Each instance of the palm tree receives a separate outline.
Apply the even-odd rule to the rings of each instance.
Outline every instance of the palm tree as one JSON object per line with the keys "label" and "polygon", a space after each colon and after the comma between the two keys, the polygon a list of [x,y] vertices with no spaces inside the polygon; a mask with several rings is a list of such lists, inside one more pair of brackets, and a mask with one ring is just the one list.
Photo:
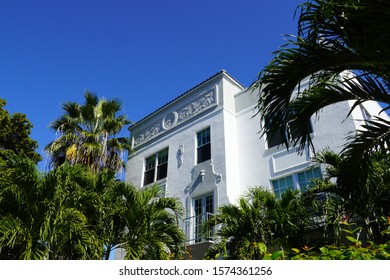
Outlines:
{"label": "palm tree", "polygon": [[49,248],[48,259],[101,259],[103,254],[104,242],[104,237],[101,229],[102,225],[98,223],[104,213],[104,205],[99,192],[96,187],[97,175],[84,166],[64,164],[45,175],[43,183],[45,194],[42,203],[46,206],[44,223],[41,229],[41,237],[46,243]]}
{"label": "palm tree", "polygon": [[40,202],[39,184],[41,181],[41,176],[38,172],[34,162],[29,159],[22,159],[10,153],[4,160],[0,162],[0,259],[41,259],[45,256],[47,249],[44,243],[39,242],[39,235],[40,227],[44,218],[44,212],[39,206]]}
{"label": "palm tree", "polygon": [[[258,105],[258,112],[264,125],[262,134],[273,136],[281,130],[288,133],[281,135],[286,146],[299,145],[301,149],[307,145],[312,146],[309,123],[311,117],[318,114],[324,107],[344,100],[355,100],[354,105],[349,113],[357,106],[366,101],[373,100],[381,102],[386,110],[390,108],[389,86],[390,82],[390,21],[388,15],[390,11],[390,2],[385,0],[314,0],[306,2],[300,6],[300,12],[297,37],[291,36],[286,45],[274,53],[275,57],[261,72],[253,88],[261,90]],[[390,120],[378,116],[368,121],[356,134],[350,136],[349,142],[344,149],[343,174],[340,178],[340,183],[346,188],[352,189],[367,178],[367,168],[370,156],[377,150],[387,154],[390,143]],[[305,88],[299,87],[304,79],[310,79],[309,85]]]}
{"label": "palm tree", "polygon": [[63,106],[64,114],[52,123],[50,127],[60,136],[45,147],[51,158],[52,166],[57,167],[66,161],[72,164],[82,164],[90,167],[93,171],[97,172],[105,168],[118,172],[124,165],[122,154],[130,149],[129,139],[125,137],[116,137],[120,132],[123,127],[130,124],[126,117],[117,113],[121,110],[121,104],[119,100],[111,100],[99,99],[93,92],[85,91],[85,103],[81,105],[75,102],[66,102]]}
{"label": "palm tree", "polygon": [[120,192],[123,196],[125,205],[121,214],[123,218],[126,228],[120,247],[126,250],[126,259],[141,259],[158,260],[174,258],[176,259],[184,257],[184,234],[179,226],[179,219],[183,217],[184,210],[179,200],[171,197],[164,197],[159,186],[155,185],[145,189],[139,190],[127,184],[122,183]]}
{"label": "palm tree", "polygon": [[220,207],[216,215],[209,220],[206,225],[211,227],[217,224],[216,239],[220,241],[211,245],[206,255],[206,258],[217,258],[220,256],[230,259],[262,259],[267,252],[267,248],[281,248],[293,244],[296,246],[303,244],[308,224],[308,213],[297,192],[292,190],[287,190],[282,196],[280,200],[275,197],[274,193],[260,187],[256,187],[249,190],[247,194],[239,199],[238,205],[228,204]]}
{"label": "palm tree", "polygon": [[184,235],[177,223],[185,211],[178,199],[161,197],[162,193],[158,186],[140,190],[126,183],[116,180],[114,171],[106,170],[95,173],[86,166],[65,163],[47,173],[40,173],[35,163],[30,159],[11,154],[6,160],[0,162],[0,259],[55,259],[59,260],[78,259],[109,259],[111,251],[117,248],[125,248],[128,259],[158,259],[179,258],[184,256]]}
{"label": "palm tree", "polygon": [[92,182],[85,167],[64,165],[46,174],[40,173],[35,163],[30,159],[11,155],[0,165],[0,259],[100,259],[102,255],[103,243],[88,219],[86,208],[98,207],[99,203],[94,201],[86,186],[91,185]]}
{"label": "palm tree", "polygon": [[340,179],[344,179],[343,175],[344,162],[349,160],[344,153],[338,154],[328,149],[318,153],[313,160],[325,166],[325,176],[323,180],[318,180],[314,183],[317,185],[305,194],[309,196],[314,193],[327,193],[327,199],[323,206],[323,213],[326,221],[327,231],[331,236],[329,240],[333,243],[337,243],[340,241],[341,229],[343,222],[359,222],[366,233],[366,239],[372,241],[380,243],[384,241],[381,232],[384,228],[381,218],[389,215],[390,211],[390,160],[389,155],[384,155],[380,153],[374,153],[370,158],[366,180],[360,182],[362,185],[357,186],[353,189],[346,189],[340,183]]}

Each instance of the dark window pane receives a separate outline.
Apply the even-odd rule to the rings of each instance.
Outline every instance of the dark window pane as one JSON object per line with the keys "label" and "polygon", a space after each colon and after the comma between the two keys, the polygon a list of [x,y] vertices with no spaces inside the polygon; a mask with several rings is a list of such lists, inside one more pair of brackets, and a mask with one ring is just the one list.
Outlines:
{"label": "dark window pane", "polygon": [[166,163],[159,165],[157,168],[157,180],[159,180],[167,177],[167,175],[168,163]]}
{"label": "dark window pane", "polygon": [[147,171],[155,168],[155,156],[154,156],[147,158],[145,161],[145,171]]}
{"label": "dark window pane", "polygon": [[[268,148],[281,145],[283,142],[284,136],[283,138],[283,133],[281,129],[279,129],[273,133],[267,133],[267,138]],[[272,128],[272,119],[267,117],[265,119],[265,127],[269,129]]]}
{"label": "dark window pane", "polygon": [[211,159],[211,150],[210,139],[211,141],[210,132],[210,128],[207,128],[197,133],[197,163],[200,163],[205,161]]}
{"label": "dark window pane", "polygon": [[144,185],[147,185],[154,182],[154,176],[155,170],[154,168],[149,170],[144,173]]}
{"label": "dark window pane", "polygon": [[166,150],[163,150],[159,152],[158,153],[158,165],[163,164],[168,162],[168,149],[164,149]]}
{"label": "dark window pane", "polygon": [[194,205],[195,203],[194,210],[196,217],[197,215],[201,215],[202,213],[202,199],[200,198],[198,199],[196,199]]}
{"label": "dark window pane", "polygon": [[198,148],[197,151],[197,163],[200,163],[208,160],[211,159],[211,147],[210,143]]}
{"label": "dark window pane", "polygon": [[275,134],[272,135],[268,134],[267,135],[268,148],[269,148],[281,145],[283,142],[282,134],[281,130],[277,130]]}
{"label": "dark window pane", "polygon": [[[293,128],[292,126],[290,126],[290,130],[292,139],[295,139],[299,137],[296,137],[300,135],[299,130],[301,129],[297,128]],[[308,134],[312,133],[313,131],[313,130],[310,120],[309,120],[307,124],[305,133]]]}
{"label": "dark window pane", "polygon": [[206,197],[206,213],[211,213],[215,212],[213,210],[213,195],[209,195],[207,196]]}
{"label": "dark window pane", "polygon": [[144,185],[147,185],[152,183],[156,181],[154,180],[159,180],[167,177],[168,163],[168,148],[165,149],[160,151],[156,154],[147,158],[146,157],[145,164],[144,181]]}
{"label": "dark window pane", "polygon": [[160,151],[157,156],[158,160],[157,173],[157,180],[159,180],[167,177],[168,163],[168,149],[167,149]]}
{"label": "dark window pane", "polygon": [[197,146],[200,147],[209,143],[210,143],[210,128],[205,129],[197,133]]}

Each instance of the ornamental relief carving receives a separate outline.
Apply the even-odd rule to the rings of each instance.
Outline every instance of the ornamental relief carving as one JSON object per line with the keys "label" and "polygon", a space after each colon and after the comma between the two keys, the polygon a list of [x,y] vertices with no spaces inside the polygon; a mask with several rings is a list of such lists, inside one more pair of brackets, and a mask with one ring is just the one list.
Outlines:
{"label": "ornamental relief carving", "polygon": [[181,109],[178,114],[178,122],[181,122],[195,115],[211,105],[212,105],[216,104],[215,100],[214,91],[213,91],[200,98],[199,100],[195,101]]}
{"label": "ornamental relief carving", "polygon": [[165,130],[169,129],[174,126],[175,126],[178,118],[178,116],[177,112],[171,112],[164,118],[162,123]]}
{"label": "ornamental relief carving", "polygon": [[147,130],[142,134],[137,137],[134,141],[134,146],[136,146],[146,141],[147,141],[152,138],[156,135],[161,131],[161,124],[155,124],[153,127]]}
{"label": "ornamental relief carving", "polygon": [[190,119],[199,113],[212,106],[217,105],[215,94],[215,89],[200,98],[183,107],[177,111],[174,111],[167,114],[161,121],[156,123],[142,133],[134,137],[134,147],[139,145],[153,138],[158,134],[164,131],[166,131],[172,128],[178,124]]}

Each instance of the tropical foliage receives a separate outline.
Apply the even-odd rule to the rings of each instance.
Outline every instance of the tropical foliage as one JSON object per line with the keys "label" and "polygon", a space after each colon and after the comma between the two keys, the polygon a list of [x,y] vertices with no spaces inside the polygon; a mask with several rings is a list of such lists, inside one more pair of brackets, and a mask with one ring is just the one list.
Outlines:
{"label": "tropical foliage", "polygon": [[40,155],[35,151],[38,146],[37,142],[29,137],[31,133],[32,125],[28,120],[24,114],[19,113],[9,114],[9,112],[3,108],[6,104],[6,101],[0,98],[0,160],[7,154],[11,153],[24,155],[28,157],[37,163],[42,159]]}
{"label": "tropical foliage", "polygon": [[127,259],[159,259],[184,258],[184,235],[179,227],[178,222],[183,213],[183,207],[176,198],[165,198],[159,187],[154,186],[140,190],[117,179],[117,173],[124,164],[122,154],[129,149],[128,137],[116,137],[123,128],[131,123],[120,113],[121,103],[117,100],[98,99],[96,95],[87,91],[85,95],[86,102],[81,105],[74,102],[68,102],[63,105],[65,113],[50,125],[56,131],[58,138],[48,145],[46,149],[50,155],[53,168],[47,172],[40,172],[36,163],[40,157],[34,153],[36,142],[28,138],[32,126],[21,113],[10,116],[2,108],[6,101],[0,100],[1,141],[0,182],[0,259],[109,259],[115,249],[125,249]]}
{"label": "tropical foliage", "polygon": [[0,176],[0,237],[1,259],[98,259],[102,247],[96,234],[88,224],[87,217],[80,207],[82,201],[87,199],[87,191],[80,186],[85,179],[84,170],[74,168],[70,171],[69,166],[64,166],[51,172],[45,176],[39,172],[35,164],[29,159],[14,156],[4,161],[1,167]]}
{"label": "tropical foliage", "polygon": [[0,169],[0,259],[109,259],[113,248],[126,248],[127,258],[136,259],[166,259],[174,257],[179,258],[183,252],[180,245],[184,243],[184,238],[177,221],[183,210],[177,199],[160,197],[158,186],[141,191],[130,185],[116,180],[114,171],[95,173],[85,166],[64,164],[48,173],[40,173],[33,160],[13,155],[1,162]]}
{"label": "tropical foliage", "polygon": [[[278,255],[285,259],[302,260],[390,260],[390,217],[382,217],[384,228],[380,233],[384,238],[383,239],[389,241],[377,243],[370,240],[367,245],[363,246],[361,241],[357,239],[358,232],[362,229],[354,225],[344,222],[343,224],[345,228],[341,230],[346,233],[346,239],[350,240],[348,245],[343,244],[341,245],[326,245],[318,248],[314,247],[305,246],[300,249],[294,248],[288,251]],[[268,252],[268,256],[271,258],[273,257]]]}
{"label": "tropical foliage", "polygon": [[314,159],[317,163],[322,163],[325,169],[325,176],[324,180],[318,180],[315,187],[305,194],[307,196],[318,193],[326,194],[327,198],[325,202],[322,206],[322,214],[325,216],[327,231],[330,235],[327,241],[333,244],[339,244],[344,222],[353,222],[359,224],[361,231],[359,231],[360,239],[373,241],[378,243],[388,241],[383,239],[390,236],[380,234],[386,226],[381,218],[389,215],[390,211],[390,156],[379,153],[375,153],[370,159],[367,169],[367,175],[365,181],[362,181],[352,189],[346,188],[339,182],[343,179],[343,171],[345,158],[345,154],[337,154],[330,150],[326,150],[317,154]]}
{"label": "tropical foliage", "polygon": [[[274,58],[261,72],[253,88],[261,89],[258,105],[258,112],[264,124],[263,135],[274,135],[281,130],[286,132],[281,135],[286,146],[298,145],[302,148],[312,144],[310,132],[310,118],[317,115],[326,106],[342,101],[351,100],[354,104],[350,112],[346,112],[346,116],[356,107],[366,101],[374,100],[382,103],[385,111],[390,108],[389,86],[390,82],[390,51],[389,47],[390,3],[385,0],[312,0],[301,5],[299,12],[298,36],[289,36],[286,44],[274,54]],[[376,150],[387,154],[390,141],[390,122],[388,118],[379,116],[369,120],[355,135],[351,135],[347,145],[344,149],[343,178],[339,183],[350,189],[367,175],[366,168],[370,157]],[[300,86],[304,78],[309,80],[308,86]]]}
{"label": "tropical foliage", "polygon": [[214,243],[210,248],[205,258],[217,258],[222,257],[228,259],[260,259],[264,258],[267,251],[267,246],[277,248],[289,247],[293,244],[299,244],[303,246],[305,243],[305,235],[309,228],[310,218],[306,207],[300,197],[298,192],[295,192],[290,189],[283,193],[282,197],[279,201],[273,193],[261,187],[257,187],[249,190],[247,194],[239,199],[238,205],[228,204],[220,207],[216,215],[209,220],[207,225],[211,227],[217,224],[217,230],[214,235],[219,242]]}
{"label": "tropical foliage", "polygon": [[50,127],[55,131],[58,137],[45,148],[51,157],[51,161],[53,168],[59,166],[66,161],[72,164],[82,164],[88,166],[95,172],[107,168],[116,172],[124,166],[123,153],[130,150],[129,139],[126,137],[117,137],[121,130],[125,127],[130,124],[124,115],[119,115],[121,108],[121,102],[118,100],[107,100],[103,98],[99,99],[96,94],[86,91],[85,94],[85,103],[81,105],[75,102],[66,102],[63,106],[64,114],[52,123]]}
{"label": "tropical foliage", "polygon": [[183,217],[184,211],[182,204],[177,198],[160,198],[163,194],[159,186],[155,185],[139,191],[134,188],[127,188],[123,190],[122,194],[125,199],[125,204],[122,215],[126,230],[121,246],[126,252],[125,259],[148,259],[159,260],[173,258],[177,259],[183,257],[185,252],[184,247],[184,242],[185,238],[182,230],[178,227],[179,219]]}

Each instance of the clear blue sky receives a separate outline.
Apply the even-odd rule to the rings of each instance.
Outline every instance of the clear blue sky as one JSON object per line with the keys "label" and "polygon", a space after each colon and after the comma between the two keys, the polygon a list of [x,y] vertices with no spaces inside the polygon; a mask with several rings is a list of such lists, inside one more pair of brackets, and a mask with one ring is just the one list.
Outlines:
{"label": "clear blue sky", "polygon": [[87,89],[97,93],[99,97],[118,98],[123,101],[123,112],[132,121],[138,120],[219,71],[224,69],[244,85],[248,86],[255,80],[258,73],[272,58],[271,53],[279,48],[284,42],[282,34],[296,34],[297,24],[294,14],[296,7],[304,1],[292,0],[236,0],[144,0],[14,0],[10,1],[2,0],[0,4],[0,98],[7,99],[7,111],[25,113],[34,126],[31,137],[39,142],[38,152],[43,153],[43,147],[54,139],[54,133],[48,129],[49,124],[62,114],[61,105],[67,101],[83,102],[83,93]]}

